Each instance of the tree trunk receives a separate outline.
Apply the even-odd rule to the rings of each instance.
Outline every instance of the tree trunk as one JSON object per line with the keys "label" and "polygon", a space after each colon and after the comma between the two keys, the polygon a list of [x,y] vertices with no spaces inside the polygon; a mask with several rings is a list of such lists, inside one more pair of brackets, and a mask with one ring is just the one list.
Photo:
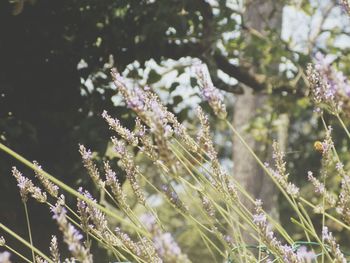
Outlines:
{"label": "tree trunk", "polygon": [[[237,137],[233,137],[233,150],[234,176],[251,195],[256,199],[261,199],[265,210],[276,219],[278,220],[278,213],[277,192],[276,188],[270,178],[265,174],[252,155],[250,154]],[[257,111],[262,108],[267,101],[267,95],[260,93],[254,94],[252,89],[247,87],[243,87],[244,91],[243,95],[237,96],[234,106],[233,124],[256,154],[264,161],[269,161],[265,159],[271,156],[271,145],[266,146],[256,141],[246,128],[248,127],[251,121],[256,115]],[[283,5],[282,1],[266,0],[252,0],[247,2],[244,20],[246,26],[254,29],[264,35],[266,35],[266,32],[271,30],[281,33],[282,17],[282,11]],[[250,210],[255,207],[242,197],[242,201]],[[282,130],[276,134],[281,134],[281,138],[286,136],[282,134],[287,132],[286,125]],[[274,65],[273,70],[278,75],[278,65]],[[288,125],[288,116],[284,116],[283,121]],[[246,242],[252,242],[252,240],[246,236]],[[249,43],[250,39],[248,35],[245,39]],[[252,68],[252,72],[256,72],[256,69]],[[258,65],[258,59],[255,64]],[[285,145],[284,141],[281,146]]]}

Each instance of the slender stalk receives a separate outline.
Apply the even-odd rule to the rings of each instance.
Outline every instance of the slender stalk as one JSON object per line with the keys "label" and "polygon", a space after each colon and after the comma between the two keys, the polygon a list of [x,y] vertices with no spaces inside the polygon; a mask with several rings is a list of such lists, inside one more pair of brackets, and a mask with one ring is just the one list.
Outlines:
{"label": "slender stalk", "polygon": [[30,168],[35,171],[36,171],[49,180],[70,194],[101,210],[101,211],[131,228],[132,229],[145,235],[145,236],[149,236],[148,232],[141,229],[136,225],[131,223],[120,216],[116,214],[102,206],[94,202],[69,186],[43,170],[39,169],[32,163],[19,154],[12,150],[0,142],[0,149]]}
{"label": "slender stalk", "polygon": [[0,223],[0,228],[2,229],[10,235],[19,241],[26,246],[31,249],[37,254],[50,263],[54,263],[53,261],[42,252],[38,249],[32,245],[27,241],[21,237],[13,231],[4,225],[5,224]]}
{"label": "slender stalk", "polygon": [[[31,231],[31,227],[30,223],[28,210],[27,205],[25,201],[23,201],[24,208],[25,212],[26,220],[28,231],[29,239],[31,247],[33,247],[33,244]],[[34,251],[35,250],[31,249],[33,260],[34,263],[36,262],[35,260],[35,256]]]}
{"label": "slender stalk", "polygon": [[27,258],[21,254],[16,250],[9,246],[5,244],[5,245],[4,247],[8,250],[15,254],[19,257],[23,259],[25,261],[30,263],[34,263]]}

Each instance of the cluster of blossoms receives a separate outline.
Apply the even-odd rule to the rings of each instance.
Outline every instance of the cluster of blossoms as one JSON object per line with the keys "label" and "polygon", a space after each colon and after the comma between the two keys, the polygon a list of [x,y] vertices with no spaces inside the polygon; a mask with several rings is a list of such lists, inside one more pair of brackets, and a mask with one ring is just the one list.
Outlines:
{"label": "cluster of blossoms", "polygon": [[[89,203],[89,204],[82,200],[78,199],[77,204],[78,210],[82,219],[82,227],[85,228],[93,230],[98,236],[109,237],[108,228],[108,224],[104,214],[98,209],[94,206]],[[85,191],[80,187],[78,191],[83,195],[94,203],[96,204],[97,203],[95,199],[93,199],[93,198],[89,192],[85,190]],[[89,224],[89,221],[91,221],[91,224]],[[112,242],[112,244],[114,243],[116,242]]]}
{"label": "cluster of blossoms", "polygon": [[21,197],[23,202],[26,202],[28,199],[28,195],[30,195],[39,202],[42,203],[46,202],[47,198],[46,192],[42,192],[40,188],[35,186],[34,185],[32,181],[22,175],[22,173],[18,171],[16,167],[12,167],[12,173],[15,178],[16,178],[20,192]]}
{"label": "cluster of blossoms", "polygon": [[[103,213],[93,205],[82,200],[78,200],[78,209],[80,216],[85,222],[82,221],[82,229],[87,228],[97,236],[103,240],[110,246],[116,246],[123,249],[129,253],[150,262],[161,262],[158,257],[152,244],[146,240],[144,240],[137,242],[132,241],[130,237],[125,233],[118,228],[117,227],[113,233],[108,226],[108,223]],[[80,187],[79,192],[94,203],[97,204],[96,200],[92,197],[90,193],[85,190],[84,192]]]}
{"label": "cluster of blossoms", "polygon": [[81,145],[79,145],[79,151],[82,157],[83,163],[85,168],[87,169],[88,173],[93,181],[96,185],[103,188],[105,186],[104,185],[100,177],[100,174],[97,168],[97,167],[93,161],[93,157],[92,153],[90,149],[86,149],[85,146]]}
{"label": "cluster of blossoms", "polygon": [[348,175],[344,175],[346,176],[343,176],[341,184],[341,190],[339,196],[339,200],[337,205],[336,210],[342,217],[346,223],[350,224],[350,178]]}
{"label": "cluster of blossoms", "polygon": [[63,234],[64,240],[68,246],[69,250],[75,259],[83,263],[92,263],[93,261],[92,256],[88,247],[84,246],[81,241],[83,237],[81,233],[69,222],[66,216],[66,209],[63,207],[64,203],[64,198],[62,195],[61,198],[57,201],[56,205],[51,208],[51,211],[54,213],[53,218],[57,221],[59,228]]}
{"label": "cluster of blossoms", "polygon": [[299,188],[292,183],[288,181],[289,174],[287,173],[286,168],[286,164],[284,160],[284,153],[281,151],[277,142],[273,142],[273,157],[275,164],[275,168],[276,169],[270,168],[268,163],[265,163],[266,168],[269,169],[270,172],[285,191],[290,195],[295,198],[299,196]]}
{"label": "cluster of blossoms", "polygon": [[113,141],[115,151],[120,155],[121,161],[121,168],[125,171],[127,179],[129,180],[132,188],[137,198],[138,202],[139,202],[144,205],[146,203],[146,199],[142,190],[140,186],[139,181],[140,172],[138,166],[136,165],[135,164],[133,160],[133,156],[128,152],[124,143],[116,138],[112,138],[112,143]]}
{"label": "cluster of blossoms", "polygon": [[136,135],[135,137],[135,134],[121,125],[119,120],[111,117],[112,116],[108,115],[107,111],[103,111],[102,116],[107,122],[109,125],[110,129],[112,129],[116,132],[131,145],[136,146],[138,145],[138,139]]}
{"label": "cluster of blossoms", "polygon": [[0,262],[3,263],[11,263],[10,258],[11,254],[9,252],[5,251],[6,252],[0,252]]}
{"label": "cluster of blossoms", "polygon": [[47,192],[47,193],[53,197],[57,198],[58,197],[58,193],[59,187],[51,182],[46,177],[42,175],[42,167],[35,161],[33,161],[33,163],[36,168],[36,170],[34,170],[35,174],[35,175],[39,180],[43,186],[43,187]]}
{"label": "cluster of blossoms", "polygon": [[[138,202],[151,213],[146,213],[139,219],[127,202],[127,197],[108,161],[104,163],[105,182],[101,177],[100,172],[93,159],[92,151],[80,144],[79,149],[84,165],[95,184],[120,206],[119,207],[137,227],[140,231],[130,235],[117,227],[112,231],[105,213],[98,209],[97,202],[89,192],[79,189],[80,197],[77,201],[77,209],[81,228],[87,236],[91,235],[123,257],[125,253],[131,256],[138,262],[171,263],[190,262],[170,232],[164,230],[155,211],[146,204],[146,195],[141,188],[139,179],[143,176],[129,148],[133,147],[138,149],[153,161],[157,168],[162,168],[162,175],[170,175],[172,180],[158,180],[156,187],[182,216],[194,219],[188,206],[180,197],[173,187],[178,179],[186,180],[185,176],[180,178],[181,171],[192,172],[179,155],[183,153],[194,158],[199,157],[198,162],[204,161],[211,168],[199,167],[206,170],[203,176],[195,179],[197,186],[187,182],[198,194],[194,198],[199,197],[203,214],[210,219],[206,223],[196,222],[222,243],[223,247],[229,251],[237,245],[236,240],[220,232],[227,227],[215,216],[221,214],[225,220],[226,212],[219,202],[223,201],[234,212],[234,207],[243,208],[243,204],[239,200],[236,186],[222,168],[210,132],[209,119],[199,106],[196,112],[201,125],[195,142],[188,134],[186,128],[176,119],[175,115],[167,110],[158,97],[147,87],[142,88],[138,86],[128,87],[122,77],[113,69],[112,74],[116,86],[130,108],[138,115],[134,131],[124,128],[118,119],[114,119],[105,111],[101,114],[111,129],[117,133],[120,138],[112,137],[113,148],[120,160],[118,163],[124,171]],[[330,59],[319,54],[316,56],[318,62],[315,67],[309,65],[308,76],[313,89],[314,100],[318,103],[325,103],[337,113],[344,105],[344,100],[339,99],[350,95],[350,87],[344,76],[332,68]],[[94,261],[90,252],[90,241],[82,242],[83,236],[71,223],[65,207],[64,196],[58,197],[58,187],[47,179],[38,163],[34,162],[36,176],[50,195],[59,199],[57,204],[51,209],[63,235],[63,239],[73,257],[64,261],[88,263]],[[291,263],[309,263],[316,259],[316,254],[305,247],[295,248],[278,240],[268,224],[266,213],[262,210],[262,202],[257,199],[255,212],[252,217],[249,211],[244,219],[253,223],[261,242],[267,246],[269,253],[265,259],[268,263],[272,257]],[[199,85],[205,98],[218,117],[223,118],[227,115],[222,96],[214,86],[209,75],[208,68],[199,62],[195,67]],[[289,181],[284,154],[275,141],[273,147],[274,168],[266,165],[277,183],[293,198],[299,198],[299,188]],[[41,202],[46,202],[46,195],[14,167],[12,171],[17,181],[23,201],[27,201],[29,194]],[[342,186],[337,211],[343,214],[345,221],[350,222],[350,211],[348,207],[350,202],[349,177],[345,175],[341,162],[336,169],[343,174]],[[342,263],[346,261],[328,228],[323,229],[323,240],[335,258]],[[318,193],[324,196],[327,203],[333,208],[337,204],[336,199],[327,192],[325,185],[320,182],[309,172],[308,177]],[[333,142],[328,128],[325,140],[321,143],[322,161],[323,168],[329,164]],[[53,262],[61,262],[56,236],[52,236],[50,251]],[[182,146],[184,150],[178,155],[172,147],[175,142]],[[9,262],[9,254],[0,253],[0,262]],[[37,255],[36,262],[41,263],[47,262]],[[0,246],[5,245],[5,240],[0,237]],[[321,174],[326,178],[325,168]],[[199,190],[209,188],[212,192]],[[172,140],[176,135],[180,141]],[[111,195],[106,189],[111,189]],[[239,211],[248,211],[245,208]],[[197,169],[195,163],[193,170]],[[220,197],[224,199],[217,202]],[[145,229],[148,233],[143,235]]]}
{"label": "cluster of blossoms", "polygon": [[52,262],[59,263],[60,261],[60,255],[58,245],[57,237],[54,235],[52,235],[50,244],[50,248],[49,248],[52,260],[54,261]]}
{"label": "cluster of blossoms", "polygon": [[3,236],[0,236],[0,247],[5,246],[6,242]]}
{"label": "cluster of blossoms", "polygon": [[322,104],[328,107],[330,111],[336,114],[345,109],[346,105],[349,101],[350,91],[350,84],[346,77],[343,74],[343,73],[337,70],[331,65],[333,61],[332,57],[328,55],[326,56],[320,53],[316,53],[316,65],[309,64],[307,68],[307,74],[308,80],[311,86],[311,91],[313,100],[314,100],[317,106]]}
{"label": "cluster of blossoms", "polygon": [[153,215],[149,213],[144,213],[146,214],[141,215],[140,220],[145,226],[152,236],[152,241],[156,250],[158,255],[162,258],[164,263],[189,263],[187,256],[182,253],[181,249],[173,237],[170,232],[163,232],[161,228],[157,225],[157,221]]}
{"label": "cluster of blossoms", "polygon": [[215,87],[211,79],[208,69],[208,67],[200,61],[197,61],[194,66],[195,73],[196,73],[199,86],[201,88],[203,97],[209,104],[219,118],[225,118],[227,114],[226,108],[224,103],[223,102],[223,97],[219,90]]}
{"label": "cluster of blossoms", "polygon": [[[0,252],[0,262],[3,263],[11,263],[10,258],[11,254],[9,252],[5,251],[4,252]],[[5,246],[6,242],[3,236],[0,236],[0,247],[1,247]]]}
{"label": "cluster of blossoms", "polygon": [[341,3],[343,7],[348,14],[350,14],[350,5],[349,0],[341,0]]}
{"label": "cluster of blossoms", "polygon": [[106,178],[106,182],[105,180],[106,185],[110,187],[112,191],[113,197],[114,195],[115,200],[117,200],[119,206],[124,209],[128,211],[129,207],[126,200],[126,196],[118,179],[117,178],[116,174],[111,168],[108,162],[105,162],[104,165],[105,174]]}
{"label": "cluster of blossoms", "polygon": [[215,189],[223,193],[227,191],[223,191],[225,188],[232,198],[236,201],[237,194],[234,185],[230,182],[229,177],[225,171],[222,168],[219,162],[218,155],[213,143],[210,133],[209,117],[205,115],[201,107],[197,107],[197,116],[200,122],[200,126],[199,131],[197,137],[197,142],[200,148],[208,157],[210,161],[211,170],[211,175],[207,175],[208,179]]}
{"label": "cluster of blossoms", "polygon": [[148,238],[141,238],[141,240],[137,242],[133,241],[128,234],[124,232],[118,227],[116,227],[114,233],[115,231],[116,236],[120,239],[123,244],[132,254],[138,258],[144,259],[143,262],[148,262],[161,263],[163,262],[156,251],[155,244],[147,239]]}
{"label": "cluster of blossoms", "polygon": [[[308,171],[308,180],[311,182],[315,189],[315,192],[323,196],[325,201],[330,207],[334,207],[336,205],[336,201],[337,201],[334,195],[333,195],[328,191],[326,189],[325,185],[318,180],[318,179],[314,177],[311,171]],[[324,208],[318,207],[316,207],[316,212],[320,213],[323,212]]]}
{"label": "cluster of blossoms", "polygon": [[283,258],[284,262],[293,263],[302,263],[303,259],[298,257],[298,256],[294,251],[292,247],[288,245],[284,245],[275,237],[274,232],[270,230],[268,225],[267,218],[262,208],[262,204],[261,200],[256,200],[256,211],[253,217],[253,221],[256,226],[258,230],[259,235],[262,240],[268,247],[272,251],[279,255]]}
{"label": "cluster of blossoms", "polygon": [[307,250],[307,248],[306,246],[302,246],[298,248],[297,252],[297,256],[298,258],[304,260],[301,262],[306,263],[312,263],[316,259],[316,255],[315,252]]}
{"label": "cluster of blossoms", "polygon": [[322,234],[322,238],[324,243],[329,245],[331,252],[335,258],[335,261],[333,262],[346,263],[347,261],[344,255],[341,251],[338,244],[337,243],[331,232],[329,232],[327,227],[323,227]]}
{"label": "cluster of blossoms", "polygon": [[[157,95],[151,91],[148,87],[142,88],[138,86],[134,85],[130,87],[126,85],[126,82],[122,76],[114,69],[112,69],[111,73],[116,87],[123,97],[128,107],[134,111],[143,123],[144,122],[149,128],[151,132],[155,135],[155,139],[159,141],[169,138],[175,133],[181,141],[183,141],[190,150],[195,151],[197,150],[196,146],[192,139],[188,134],[185,128],[176,118],[173,113],[169,112],[161,102]],[[112,128],[126,140],[133,139],[133,143],[136,143],[136,139],[127,137],[133,134],[122,128],[117,120],[111,120],[105,112],[103,115]]]}

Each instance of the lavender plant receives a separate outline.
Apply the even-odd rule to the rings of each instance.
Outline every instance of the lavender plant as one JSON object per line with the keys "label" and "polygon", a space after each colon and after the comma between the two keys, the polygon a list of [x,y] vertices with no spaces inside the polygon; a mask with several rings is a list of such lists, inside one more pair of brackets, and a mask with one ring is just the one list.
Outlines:
{"label": "lavender plant", "polygon": [[[310,171],[305,173],[314,188],[315,194],[321,196],[321,202],[315,204],[305,198],[297,185],[289,180],[285,157],[277,142],[273,143],[273,165],[258,157],[226,118],[227,114],[222,94],[216,89],[211,80],[206,65],[197,61],[194,67],[203,96],[213,110],[214,114],[237,136],[278,188],[293,212],[291,223],[295,224],[303,233],[303,240],[295,240],[293,233],[288,233],[282,225],[264,211],[263,201],[254,199],[221,165],[211,134],[208,115],[198,106],[197,113],[199,123],[196,135],[179,121],[161,102],[160,98],[151,89],[134,84],[130,86],[114,68],[111,73],[115,86],[128,106],[137,116],[134,130],[129,130],[105,111],[101,114],[115,135],[111,139],[110,144],[118,160],[118,165],[126,173],[127,183],[121,186],[117,173],[106,160],[102,170],[95,164],[93,152],[83,145],[78,146],[83,164],[100,194],[99,201],[84,189],[75,190],[44,171],[37,162],[30,162],[2,144],[0,148],[34,170],[36,176],[42,187],[37,186],[14,166],[12,173],[18,183],[19,191],[25,208],[28,225],[29,242],[1,223],[0,229],[32,250],[32,259],[27,258],[6,243],[4,238],[0,236],[0,245],[10,252],[0,252],[0,262],[10,262],[12,252],[27,262],[101,262],[91,253],[91,247],[97,245],[105,250],[115,262],[163,262],[167,263],[198,262],[202,259],[190,257],[189,246],[181,246],[180,237],[186,231],[197,234],[204,249],[203,254],[210,256],[212,262],[347,262],[347,256],[342,245],[330,231],[327,222],[337,225],[346,231],[350,231],[350,212],[348,207],[350,200],[349,176],[337,153],[332,137],[332,131],[323,118],[323,110],[328,111],[336,117],[350,137],[342,116],[346,112],[350,94],[350,87],[344,75],[333,67],[328,57],[318,54],[315,65],[308,65],[307,72],[312,98],[323,122],[326,133],[324,141],[320,142],[319,149],[322,155],[322,165],[319,176]],[[33,245],[27,202],[30,197],[47,206],[57,224],[70,256],[63,260],[56,235],[51,237],[50,255],[46,255]],[[333,177],[328,168],[334,165],[342,181],[336,192],[327,189],[328,178]],[[176,232],[162,213],[163,207],[170,207],[174,216],[180,223]],[[134,152],[139,153],[152,164],[152,174],[147,173]],[[67,193],[77,198],[77,209],[70,207],[64,200]],[[322,227],[317,226],[311,217],[314,212],[322,216]],[[241,199],[246,199],[256,208],[251,212]],[[246,244],[244,237],[248,235],[256,241],[252,244]],[[131,191],[126,191],[127,185]]]}

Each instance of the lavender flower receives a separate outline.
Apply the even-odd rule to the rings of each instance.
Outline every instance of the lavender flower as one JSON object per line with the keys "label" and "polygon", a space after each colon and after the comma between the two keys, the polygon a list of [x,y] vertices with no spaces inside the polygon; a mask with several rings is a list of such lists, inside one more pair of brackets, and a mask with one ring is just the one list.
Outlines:
{"label": "lavender flower", "polygon": [[307,75],[309,82],[311,86],[311,92],[313,96],[313,99],[318,105],[322,103],[328,106],[332,113],[339,113],[343,106],[345,102],[349,100],[350,92],[350,86],[349,82],[343,74],[343,73],[337,70],[331,65],[333,61],[332,56],[325,56],[321,53],[317,53],[315,57],[316,59],[316,63],[313,67],[310,63],[307,68]]}
{"label": "lavender flower", "polygon": [[51,258],[54,263],[60,263],[60,255],[58,247],[57,237],[54,235],[52,235],[50,246],[50,250]]}
{"label": "lavender flower", "polygon": [[158,253],[161,257],[166,258],[166,254],[174,255],[177,256],[181,254],[181,250],[177,243],[174,240],[172,236],[169,232],[168,232],[156,237],[155,235],[154,240],[154,244],[156,249]]}
{"label": "lavender flower", "polygon": [[35,256],[35,259],[37,263],[48,263],[48,261],[47,261],[42,258],[38,256]]}
{"label": "lavender flower", "polygon": [[324,226],[322,230],[322,240],[331,247],[330,248],[330,249],[332,253],[336,260],[335,262],[344,263],[348,262],[347,261],[345,257],[341,251],[339,247],[339,244],[336,243],[336,241],[331,232],[329,232],[328,227]]}
{"label": "lavender flower", "polygon": [[350,224],[350,178],[348,175],[344,175],[344,176],[341,183],[341,190],[339,196],[339,201],[337,205],[336,210],[342,217],[347,224]]}
{"label": "lavender flower", "polygon": [[199,86],[201,88],[204,99],[208,101],[209,104],[214,111],[217,116],[221,118],[225,118],[227,114],[225,105],[224,105],[223,101],[223,97],[222,95],[217,88],[213,85],[208,69],[206,65],[199,61],[195,63],[194,67],[195,73],[196,73]]}
{"label": "lavender flower", "polygon": [[135,128],[137,131],[137,135],[142,145],[140,148],[141,152],[146,155],[149,159],[156,163],[157,162],[159,161],[159,155],[157,151],[156,147],[153,142],[152,136],[148,133],[148,129],[142,124],[140,119],[136,118],[135,124]]}
{"label": "lavender flower", "polygon": [[[325,185],[318,180],[318,179],[314,177],[311,171],[308,171],[308,179],[313,185],[315,189],[315,192],[323,196],[326,202],[330,207],[334,207],[336,203],[336,199],[335,198],[331,193],[327,191]],[[323,209],[320,211],[321,212]]]}
{"label": "lavender flower", "polygon": [[128,234],[124,233],[118,226],[115,230],[116,236],[120,239],[124,246],[130,250],[133,254],[139,257],[140,257],[142,252],[140,246],[139,246],[130,238]]}
{"label": "lavender flower", "polygon": [[28,199],[28,195],[30,195],[39,202],[42,203],[46,202],[47,198],[46,192],[42,192],[40,188],[35,186],[34,185],[31,180],[30,180],[22,175],[23,174],[19,172],[16,167],[12,167],[12,173],[15,178],[16,178],[20,192],[21,197],[23,202],[26,202]]}
{"label": "lavender flower", "polygon": [[100,174],[97,168],[97,167],[93,161],[92,153],[90,149],[86,149],[84,145],[79,145],[79,151],[82,157],[83,163],[85,168],[87,169],[88,173],[96,185],[103,188],[104,187],[104,183],[103,182],[100,178]]}
{"label": "lavender flower", "polygon": [[0,236],[0,247],[3,246],[5,246],[6,242],[4,237],[2,236]]}
{"label": "lavender flower", "polygon": [[268,229],[267,217],[266,216],[262,209],[262,204],[261,200],[257,200],[256,203],[255,213],[253,216],[253,222],[257,227],[259,235],[263,242],[268,246],[271,251],[275,251],[277,254],[281,256],[284,262],[295,263],[302,263],[302,262],[292,248],[288,245],[284,245],[275,237],[273,232]]}
{"label": "lavender flower", "polygon": [[126,196],[119,181],[116,176],[116,173],[113,171],[112,170],[108,162],[105,162],[104,165],[105,174],[106,178],[106,185],[110,187],[115,198],[115,200],[117,200],[120,206],[125,209],[129,209],[129,207],[126,200]]}
{"label": "lavender flower", "polygon": [[344,168],[344,164],[340,162],[337,162],[335,167],[337,171],[342,171]]}
{"label": "lavender flower", "polygon": [[33,163],[38,170],[34,170],[35,174],[35,175],[40,181],[44,187],[45,190],[52,196],[57,198],[58,196],[58,192],[59,188],[58,186],[54,184],[45,177],[43,176],[41,172],[42,170],[41,166],[35,161],[33,161]]}
{"label": "lavender flower", "polygon": [[[127,87],[124,80],[122,78],[115,70],[112,70],[112,75],[115,85],[122,95],[127,104],[150,129],[155,136],[155,140],[159,154],[163,157],[171,154],[167,146],[167,140],[175,133],[186,146],[192,151],[196,151],[196,146],[192,138],[188,135],[184,126],[179,123],[174,115],[166,109],[166,108],[161,102],[157,95],[150,91],[149,88],[142,88],[133,86]],[[130,143],[130,139],[133,137],[125,130],[119,132],[124,135],[122,137]],[[144,144],[148,144],[145,148],[149,146],[150,140],[139,138]],[[155,154],[146,154],[155,162]],[[162,161],[169,162],[169,158]]]}
{"label": "lavender flower", "polygon": [[201,107],[197,107],[196,111],[201,125],[197,136],[197,140],[199,145],[207,154],[211,161],[216,160],[217,160],[217,153],[215,149],[211,138],[210,131],[209,119],[207,115],[205,115]]}
{"label": "lavender flower", "polygon": [[200,121],[201,126],[197,136],[197,140],[200,148],[202,148],[208,156],[210,160],[210,163],[212,171],[212,175],[209,176],[209,180],[211,181],[213,185],[218,191],[223,192],[223,187],[225,186],[229,189],[228,183],[229,185],[228,176],[222,169],[219,162],[217,152],[215,148],[210,134],[210,130],[209,119],[207,115],[205,115],[201,107],[197,107],[197,115]]}
{"label": "lavender flower", "polygon": [[287,172],[286,168],[286,164],[284,160],[284,153],[281,151],[277,142],[273,142],[273,156],[272,156],[275,162],[275,170],[265,165],[265,167],[269,170],[272,175],[277,181],[285,190],[288,194],[295,198],[299,196],[299,188],[292,183],[288,181],[289,174]]}
{"label": "lavender flower", "polygon": [[299,259],[300,260],[305,263],[312,263],[316,258],[316,256],[315,252],[312,251],[308,251],[306,246],[302,246],[298,248],[297,252],[297,256]]}
{"label": "lavender flower", "polygon": [[131,145],[136,146],[138,145],[138,139],[133,132],[132,132],[126,128],[121,125],[119,120],[118,119],[114,119],[109,115],[108,115],[107,111],[103,111],[102,116],[107,122],[109,125],[110,129],[112,129],[116,132]]}
{"label": "lavender flower", "polygon": [[[93,222],[93,226],[94,230],[98,232],[101,235],[105,233],[107,231],[108,227],[107,221],[104,214],[99,209],[94,206],[90,204],[84,203],[86,202],[78,199],[78,203],[80,203],[82,207],[85,207],[85,210],[88,215],[88,219],[89,219]],[[89,199],[96,204],[97,202],[96,200],[92,198],[91,194],[87,191],[83,191],[81,187],[77,190],[84,196]]]}
{"label": "lavender flower", "polygon": [[145,213],[141,215],[139,220],[145,227],[148,231],[153,232],[154,228],[156,228],[156,218],[150,213]]}
{"label": "lavender flower", "polygon": [[66,217],[66,209],[61,205],[63,200],[59,200],[55,206],[50,209],[54,213],[53,217],[57,222],[62,233],[63,233],[64,241],[68,246],[69,251],[71,252],[74,258],[84,263],[93,263],[92,256],[88,248],[84,246],[81,242],[82,236],[79,231],[77,231],[73,225],[69,223]]}
{"label": "lavender flower", "polygon": [[179,246],[173,237],[170,232],[162,232],[162,229],[157,225],[155,217],[149,213],[144,213],[140,218],[140,220],[145,226],[152,235],[152,240],[155,251],[159,256],[162,260],[161,262],[168,263],[179,262],[177,263],[189,262],[188,258],[181,251]]}
{"label": "lavender flower", "polygon": [[344,10],[350,15],[350,5],[349,0],[341,0],[340,2]]}
{"label": "lavender flower", "polygon": [[126,150],[125,145],[123,142],[115,138],[112,138],[112,141],[115,147],[114,148],[119,155],[120,155],[121,161],[121,168],[126,172],[126,176],[130,183],[139,203],[144,205],[146,203],[146,199],[142,190],[139,183],[138,178],[140,174],[139,168],[135,164],[133,160],[133,158],[130,153]]}
{"label": "lavender flower", "polygon": [[80,225],[82,230],[87,233],[93,228],[93,226],[89,224],[89,208],[86,203],[82,200],[78,199],[77,202],[77,211],[80,217]]}
{"label": "lavender flower", "polygon": [[4,252],[0,252],[0,262],[3,263],[11,263],[10,258],[11,254],[9,252],[5,251]]}

